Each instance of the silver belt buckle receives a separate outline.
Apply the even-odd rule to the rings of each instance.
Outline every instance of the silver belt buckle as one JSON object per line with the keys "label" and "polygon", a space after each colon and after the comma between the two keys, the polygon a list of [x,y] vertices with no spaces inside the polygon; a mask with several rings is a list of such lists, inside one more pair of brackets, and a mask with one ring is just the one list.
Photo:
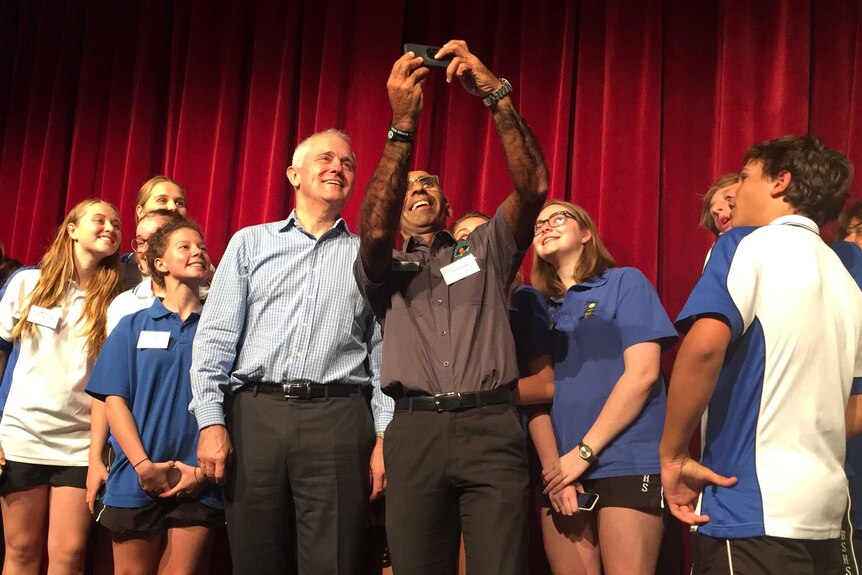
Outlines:
{"label": "silver belt buckle", "polygon": [[461,392],[450,392],[443,394],[438,394],[434,396],[434,400],[437,412],[441,413],[445,410],[441,406],[441,399],[447,399],[453,397],[457,397],[459,403],[458,407],[460,407]]}
{"label": "silver belt buckle", "polygon": [[307,382],[301,383],[291,382],[293,383],[283,383],[284,399],[311,399],[311,383]]}

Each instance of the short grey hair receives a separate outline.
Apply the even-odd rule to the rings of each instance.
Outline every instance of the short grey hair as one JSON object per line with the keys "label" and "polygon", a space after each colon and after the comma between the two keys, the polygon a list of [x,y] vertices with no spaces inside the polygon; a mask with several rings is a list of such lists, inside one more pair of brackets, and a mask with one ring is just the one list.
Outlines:
{"label": "short grey hair", "polygon": [[312,139],[321,135],[335,135],[343,139],[346,143],[350,144],[350,137],[342,130],[334,128],[330,128],[325,130],[314,133],[303,140],[297,145],[293,154],[291,166],[297,167],[301,165],[310,145]]}

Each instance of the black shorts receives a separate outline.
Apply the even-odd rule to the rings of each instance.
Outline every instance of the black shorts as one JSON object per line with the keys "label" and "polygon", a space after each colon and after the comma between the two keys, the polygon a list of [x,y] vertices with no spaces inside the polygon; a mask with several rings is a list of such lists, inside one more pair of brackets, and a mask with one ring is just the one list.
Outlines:
{"label": "black shorts", "polygon": [[210,528],[215,528],[224,525],[224,510],[210,507],[195,499],[169,498],[156,501],[147,506],[138,508],[123,508],[107,506],[101,501],[97,501],[94,511],[95,520],[120,538],[132,538],[146,534],[164,531],[171,528],[200,526]]}
{"label": "black shorts", "polygon": [[663,499],[663,493],[660,474],[611,477],[596,479],[588,479],[581,482],[585,492],[598,494],[599,498],[595,509],[601,509],[607,507],[617,507],[634,509],[648,513],[661,514],[664,508]]}
{"label": "black shorts", "polygon": [[43,485],[72,487],[86,489],[87,466],[80,467],[34,464],[6,460],[0,480],[0,495],[5,495]]}
{"label": "black shorts", "polygon": [[811,540],[791,539],[767,536],[738,539],[721,539],[694,533],[692,537],[692,575],[710,575],[738,573],[749,575],[772,575],[778,573],[782,575],[845,575],[855,572],[855,560],[842,552],[842,542],[840,538],[824,540]]}

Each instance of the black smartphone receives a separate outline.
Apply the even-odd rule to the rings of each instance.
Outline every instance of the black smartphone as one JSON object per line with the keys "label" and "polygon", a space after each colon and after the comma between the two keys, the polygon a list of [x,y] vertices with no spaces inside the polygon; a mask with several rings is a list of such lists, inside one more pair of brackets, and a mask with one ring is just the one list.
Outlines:
{"label": "black smartphone", "polygon": [[403,49],[403,53],[412,52],[417,56],[422,57],[424,66],[446,68],[454,57],[449,57],[438,60],[434,59],[434,57],[441,48],[422,44],[409,43],[405,43]]}
{"label": "black smartphone", "polygon": [[599,498],[599,495],[594,493],[578,493],[578,506],[580,510],[587,511],[591,511],[594,509],[597,502]]}

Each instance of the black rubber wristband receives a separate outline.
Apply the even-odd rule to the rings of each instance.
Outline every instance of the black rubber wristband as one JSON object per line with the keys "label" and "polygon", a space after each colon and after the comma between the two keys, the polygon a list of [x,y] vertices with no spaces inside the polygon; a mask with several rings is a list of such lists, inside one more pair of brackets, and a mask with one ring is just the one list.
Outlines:
{"label": "black rubber wristband", "polygon": [[400,142],[413,143],[414,139],[414,131],[406,131],[396,128],[390,123],[387,136],[388,140],[396,142]]}

